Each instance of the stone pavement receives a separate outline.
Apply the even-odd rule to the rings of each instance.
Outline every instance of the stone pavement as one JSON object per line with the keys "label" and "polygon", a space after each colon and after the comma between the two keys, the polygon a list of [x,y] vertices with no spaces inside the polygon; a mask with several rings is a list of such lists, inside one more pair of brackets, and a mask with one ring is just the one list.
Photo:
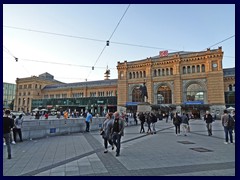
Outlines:
{"label": "stone pavement", "polygon": [[125,128],[125,135],[122,139],[121,149],[119,158],[115,156],[116,153],[109,148],[109,152],[104,154],[103,140],[97,131],[93,131],[89,133],[76,133],[68,135],[51,137],[42,139],[34,139],[31,141],[25,141],[12,146],[12,159],[7,159],[7,153],[6,146],[3,147],[3,175],[6,176],[235,176],[235,144],[224,144],[224,131],[219,120],[213,123],[213,136],[207,136],[206,124],[201,120],[190,120],[191,130],[188,136],[176,136],[172,122],[158,121],[156,125],[157,133],[153,135],[139,134],[140,126],[133,125]]}

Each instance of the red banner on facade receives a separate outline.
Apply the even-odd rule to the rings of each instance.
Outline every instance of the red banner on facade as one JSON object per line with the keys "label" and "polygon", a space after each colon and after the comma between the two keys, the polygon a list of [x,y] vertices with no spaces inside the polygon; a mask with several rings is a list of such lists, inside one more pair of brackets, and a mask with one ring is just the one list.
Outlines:
{"label": "red banner on facade", "polygon": [[168,56],[168,50],[164,50],[166,51],[160,51],[160,57],[163,57]]}

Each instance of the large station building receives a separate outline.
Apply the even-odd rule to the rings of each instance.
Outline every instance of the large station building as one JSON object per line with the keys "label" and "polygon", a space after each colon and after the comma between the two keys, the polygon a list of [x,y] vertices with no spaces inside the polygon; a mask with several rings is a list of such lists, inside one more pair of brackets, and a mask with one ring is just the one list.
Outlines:
{"label": "large station building", "polygon": [[17,84],[14,110],[29,112],[35,108],[54,108],[60,110],[75,110],[83,112],[87,109],[100,114],[107,111],[115,111],[119,107],[126,107],[128,112],[137,111],[137,105],[142,102],[140,87],[145,83],[147,88],[148,94],[147,102],[151,105],[153,109],[164,112],[167,111],[176,111],[193,113],[196,117],[201,115],[207,110],[220,115],[226,107],[235,106],[235,68],[222,69],[223,52],[221,46],[217,49],[207,49],[206,51],[194,52],[176,52],[147,58],[140,60],[117,62],[118,75],[118,79],[108,79],[108,74],[105,80],[94,81],[74,83],[64,83],[54,80],[53,76],[47,73],[32,77],[17,79]]}

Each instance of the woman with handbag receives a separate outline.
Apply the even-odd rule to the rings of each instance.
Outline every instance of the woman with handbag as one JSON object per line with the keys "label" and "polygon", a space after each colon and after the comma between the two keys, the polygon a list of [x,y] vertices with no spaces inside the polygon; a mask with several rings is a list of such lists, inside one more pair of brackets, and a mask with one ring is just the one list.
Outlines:
{"label": "woman with handbag", "polygon": [[103,136],[102,137],[104,140],[104,146],[105,148],[104,153],[107,153],[108,151],[108,142],[112,147],[112,151],[114,148],[112,140],[111,129],[113,125],[112,113],[107,113],[106,116],[106,118],[103,123],[103,127],[101,133],[99,134]]}

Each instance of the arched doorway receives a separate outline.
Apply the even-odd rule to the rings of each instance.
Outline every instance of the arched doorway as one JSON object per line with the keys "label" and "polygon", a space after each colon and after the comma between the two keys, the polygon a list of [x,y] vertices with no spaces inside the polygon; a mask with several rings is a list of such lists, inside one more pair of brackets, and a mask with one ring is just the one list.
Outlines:
{"label": "arched doorway", "polygon": [[132,102],[142,102],[141,93],[140,88],[139,87],[135,87],[132,92]]}
{"label": "arched doorway", "polygon": [[159,87],[157,91],[157,104],[172,104],[172,93],[170,87],[165,85],[163,85]]}

